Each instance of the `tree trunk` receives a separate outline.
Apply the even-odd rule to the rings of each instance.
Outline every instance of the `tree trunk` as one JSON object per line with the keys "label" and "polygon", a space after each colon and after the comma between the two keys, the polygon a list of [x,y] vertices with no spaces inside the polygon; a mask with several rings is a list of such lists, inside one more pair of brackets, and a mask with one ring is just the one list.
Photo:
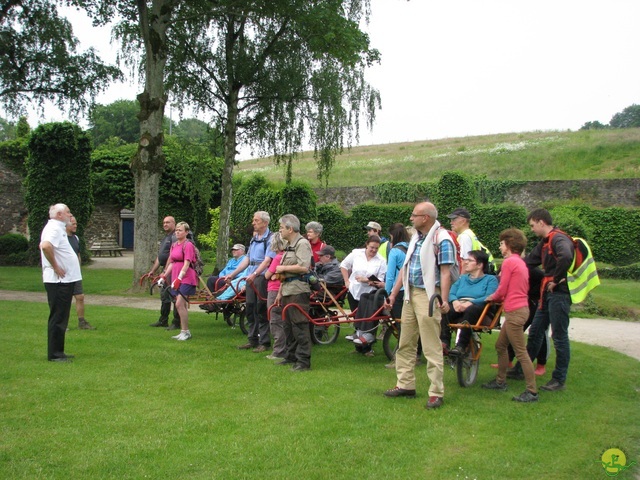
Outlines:
{"label": "tree trunk", "polygon": [[164,109],[167,99],[164,88],[164,73],[167,56],[167,38],[166,34],[173,8],[173,0],[153,0],[150,13],[145,0],[137,0],[140,29],[145,49],[145,91],[138,96],[140,111],[139,116],[141,133],[137,154],[132,161],[131,167],[135,183],[135,193],[134,266],[132,290],[140,290],[138,282],[140,276],[149,271],[157,255],[159,233],[158,206],[159,180],[165,165],[165,159],[162,151],[163,141],[163,127]]}
{"label": "tree trunk", "polygon": [[227,107],[227,116],[224,133],[225,137],[224,160],[224,166],[222,174],[222,192],[220,210],[220,222],[216,256],[216,266],[221,269],[226,265],[228,256],[230,220],[232,203],[232,177],[235,164],[237,127],[238,107],[238,102],[239,90],[231,90]]}

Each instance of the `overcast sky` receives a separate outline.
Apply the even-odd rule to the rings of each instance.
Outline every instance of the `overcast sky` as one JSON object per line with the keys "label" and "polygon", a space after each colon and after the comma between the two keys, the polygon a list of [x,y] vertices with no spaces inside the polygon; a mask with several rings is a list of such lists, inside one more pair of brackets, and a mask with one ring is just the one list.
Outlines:
{"label": "overcast sky", "polygon": [[[368,27],[372,45],[382,53],[382,63],[367,72],[368,81],[381,92],[382,104],[373,131],[361,130],[360,145],[364,145],[473,135],[538,130],[576,130],[585,122],[595,120],[608,123],[613,114],[632,104],[640,104],[640,0],[445,0],[371,0],[372,16]],[[109,45],[110,30],[96,30],[74,13],[74,31],[83,46],[94,45],[104,58],[113,61],[116,50]],[[97,100],[106,105],[120,98],[134,99],[140,88],[128,83],[114,86]],[[60,120],[64,115],[48,110],[46,120]]]}

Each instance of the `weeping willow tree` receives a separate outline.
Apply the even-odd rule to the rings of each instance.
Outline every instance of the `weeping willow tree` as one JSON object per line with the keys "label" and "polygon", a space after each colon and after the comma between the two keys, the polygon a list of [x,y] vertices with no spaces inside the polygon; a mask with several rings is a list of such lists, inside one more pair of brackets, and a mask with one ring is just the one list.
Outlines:
{"label": "weeping willow tree", "polygon": [[230,217],[232,198],[232,176],[239,144],[250,145],[254,153],[274,155],[276,163],[285,165],[287,183],[292,179],[292,162],[305,143],[312,146],[318,166],[318,180],[326,183],[336,155],[356,138],[362,117],[371,126],[380,103],[379,93],[364,81],[364,69],[379,60],[379,52],[371,48],[367,34],[360,30],[361,22],[369,16],[369,0],[201,0],[181,3],[170,36],[166,70],[168,87],[180,103],[193,105],[210,115],[224,134],[224,167],[222,177],[222,198],[217,249],[218,266],[223,266],[228,250]]}

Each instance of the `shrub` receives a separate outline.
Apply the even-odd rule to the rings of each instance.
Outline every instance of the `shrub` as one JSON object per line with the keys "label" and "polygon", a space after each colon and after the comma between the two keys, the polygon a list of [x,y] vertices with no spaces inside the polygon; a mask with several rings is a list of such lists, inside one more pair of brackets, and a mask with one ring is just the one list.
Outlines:
{"label": "shrub", "polygon": [[[518,228],[522,230],[526,233],[531,231],[526,225],[526,211],[524,207],[510,204],[501,204],[503,205],[479,206],[472,213],[471,228],[485,247],[489,249],[497,259],[500,255],[498,247],[499,243],[499,236],[502,231],[508,228]],[[529,242],[527,250],[531,250],[532,244]]]}
{"label": "shrub", "polygon": [[580,217],[580,212],[574,208],[569,206],[563,206],[561,207],[556,207],[550,211],[555,226],[574,237],[580,237],[590,241],[593,235],[590,227]]}
{"label": "shrub", "polygon": [[385,204],[389,203],[414,202],[420,198],[432,198],[436,190],[436,182],[408,183],[410,182],[387,182],[374,185],[370,190],[375,194],[377,202]]}
{"label": "shrub", "polygon": [[302,230],[307,222],[317,219],[317,196],[311,187],[301,182],[293,182],[287,185],[276,185],[268,182],[264,176],[259,174],[244,178],[234,182],[233,206],[231,214],[230,236],[233,242],[248,244],[251,236],[250,224],[254,213],[258,211],[266,211],[270,214],[271,220],[270,227],[275,232],[279,228],[277,221],[282,215],[290,213],[295,215],[300,219]]}
{"label": "shrub", "polygon": [[478,199],[476,188],[468,175],[460,172],[445,172],[437,183],[434,197],[432,200],[438,210],[440,219],[443,219],[455,209],[461,207],[466,208],[471,212],[475,211]]}
{"label": "shrub", "polygon": [[503,180],[499,180],[489,179],[484,175],[473,176],[473,183],[477,192],[479,201],[484,204],[500,204],[506,202],[508,199],[507,195],[513,187],[527,184],[527,181]]}
{"label": "shrub", "polygon": [[640,281],[640,263],[624,266],[604,267],[602,268],[598,267],[598,273],[601,278],[615,279],[624,280],[629,280]]}
{"label": "shrub", "polygon": [[0,236],[0,251],[3,255],[7,255],[17,253],[26,252],[29,247],[29,243],[26,237],[23,236],[23,235],[10,233]]}
{"label": "shrub", "polygon": [[210,228],[209,232],[205,234],[201,234],[197,235],[197,239],[199,243],[203,248],[201,249],[211,250],[215,250],[217,243],[219,233],[220,219],[220,207],[216,207],[215,209],[209,209],[210,223]]}
{"label": "shrub", "polygon": [[[204,146],[191,145],[187,148],[172,137],[168,137],[164,147],[166,162],[165,168],[160,179],[159,190],[159,218],[169,215],[173,216],[179,221],[187,221],[195,234],[205,231],[209,225],[209,209],[220,204],[220,188],[222,165],[222,160],[211,156]],[[116,142],[111,141],[102,145],[92,153],[92,171],[91,175],[96,203],[104,203],[115,204],[122,208],[134,208],[134,179],[130,169],[130,164],[137,151],[137,144],[128,144],[120,145]]]}
{"label": "shrub", "polygon": [[618,265],[627,265],[640,261],[640,210],[614,207],[603,209],[589,209],[583,217],[594,233],[589,241],[594,257],[598,261]]}
{"label": "shrub", "polygon": [[323,225],[323,229],[322,239],[325,243],[331,245],[337,250],[346,250],[350,251],[351,244],[347,242],[347,235],[344,234],[349,231],[351,227],[347,216],[338,204],[322,204],[317,206],[317,221]]}
{"label": "shrub", "polygon": [[23,177],[26,173],[25,163],[28,155],[28,137],[24,137],[13,140],[8,140],[0,143],[0,159],[9,169]]}
{"label": "shrub", "polygon": [[35,261],[31,257],[30,253],[27,251],[23,251],[0,256],[0,265],[5,266],[23,266],[34,265]]}
{"label": "shrub", "polygon": [[[28,224],[30,235],[31,259],[39,258],[38,246],[42,230],[49,219],[49,206],[58,203],[65,203],[78,221],[78,237],[83,238],[84,228],[90,219],[94,204],[90,177],[91,169],[91,144],[89,136],[78,126],[69,122],[42,124],[32,132],[29,142],[29,155],[26,165],[27,175],[25,179],[25,204],[29,213]],[[81,246],[81,257],[88,257],[88,252]]]}
{"label": "shrub", "polygon": [[291,213],[297,216],[301,224],[301,230],[304,235],[304,230],[306,223],[317,219],[317,195],[310,186],[301,182],[291,182],[283,187],[281,191],[281,201],[279,217],[285,214]]}

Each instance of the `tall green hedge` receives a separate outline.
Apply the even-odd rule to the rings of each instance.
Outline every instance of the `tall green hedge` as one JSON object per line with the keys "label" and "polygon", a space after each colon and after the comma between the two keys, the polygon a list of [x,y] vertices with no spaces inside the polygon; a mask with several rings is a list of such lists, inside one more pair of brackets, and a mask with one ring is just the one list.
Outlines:
{"label": "tall green hedge", "polygon": [[[283,206],[300,216],[304,215],[304,222],[315,219],[324,226],[323,240],[337,249],[347,252],[362,246],[366,238],[365,226],[370,220],[380,223],[385,236],[391,224],[398,222],[409,225],[409,217],[415,202],[378,204],[366,203],[356,206],[348,215],[336,204],[322,204],[314,208],[315,196],[307,193],[307,186],[297,185],[289,190],[268,184],[264,177],[256,176],[243,180],[235,189],[233,208],[233,225],[244,228],[243,236],[235,236],[240,241],[250,235],[249,223],[255,210],[268,210],[272,215],[272,228],[277,228],[277,218],[284,213]],[[591,246],[596,261],[620,265],[625,265],[640,261],[640,210],[619,208],[599,209],[582,204],[547,205],[556,225],[572,235],[585,238]],[[495,256],[499,256],[499,235],[502,230],[512,227],[523,229],[529,240],[528,251],[539,241],[532,233],[526,222],[528,212],[524,207],[506,203],[487,205],[478,202],[476,188],[471,178],[463,174],[453,172],[442,177],[433,188],[434,202],[439,211],[439,220],[446,228],[450,228],[450,220],[445,216],[457,207],[467,207],[472,214],[471,227],[485,246],[490,249]],[[411,189],[402,187],[398,199],[413,194]],[[389,199],[394,198],[390,190],[381,189],[377,193]],[[495,194],[500,197],[502,189],[495,187]]]}
{"label": "tall green hedge", "polygon": [[640,210],[614,207],[603,209],[592,209],[585,212],[583,217],[585,221],[591,228],[593,233],[592,237],[588,239],[596,260],[617,265],[628,265],[640,261]]}
{"label": "tall green hedge", "polygon": [[[210,227],[211,219],[209,215],[210,208],[220,205],[220,188],[222,165],[222,160],[211,156],[204,146],[184,146],[173,137],[166,137],[164,149],[166,160],[166,165],[160,180],[159,203],[159,219],[171,214],[178,221],[187,221],[195,234],[206,232]],[[104,203],[115,204],[122,208],[134,208],[134,180],[130,170],[130,163],[137,150],[137,145],[133,144],[118,145],[112,142],[107,142],[96,149],[92,154],[92,178],[96,203]]]}
{"label": "tall green hedge", "polygon": [[440,218],[443,219],[456,208],[464,207],[470,211],[474,211],[478,201],[478,195],[470,176],[460,172],[445,172],[437,183],[434,196],[432,201],[438,209]]}
{"label": "tall green hedge", "polygon": [[83,237],[83,232],[93,210],[93,196],[90,176],[91,162],[91,145],[89,137],[79,126],[68,122],[42,124],[32,132],[29,142],[29,156],[26,163],[25,196],[25,203],[29,212],[28,223],[30,234],[30,258],[33,263],[39,262],[39,241],[42,230],[49,218],[49,206],[58,203],[65,203],[78,221],[78,235],[81,239],[81,251],[83,257],[87,257]]}
{"label": "tall green hedge", "polygon": [[231,216],[230,237],[232,242],[248,243],[252,234],[251,222],[253,215],[256,211],[267,211],[271,218],[270,228],[274,231],[278,230],[278,219],[285,214],[294,214],[300,219],[302,232],[306,223],[317,219],[317,197],[311,186],[298,182],[293,182],[287,185],[277,185],[267,181],[263,175],[256,175],[234,181],[234,190]]}

